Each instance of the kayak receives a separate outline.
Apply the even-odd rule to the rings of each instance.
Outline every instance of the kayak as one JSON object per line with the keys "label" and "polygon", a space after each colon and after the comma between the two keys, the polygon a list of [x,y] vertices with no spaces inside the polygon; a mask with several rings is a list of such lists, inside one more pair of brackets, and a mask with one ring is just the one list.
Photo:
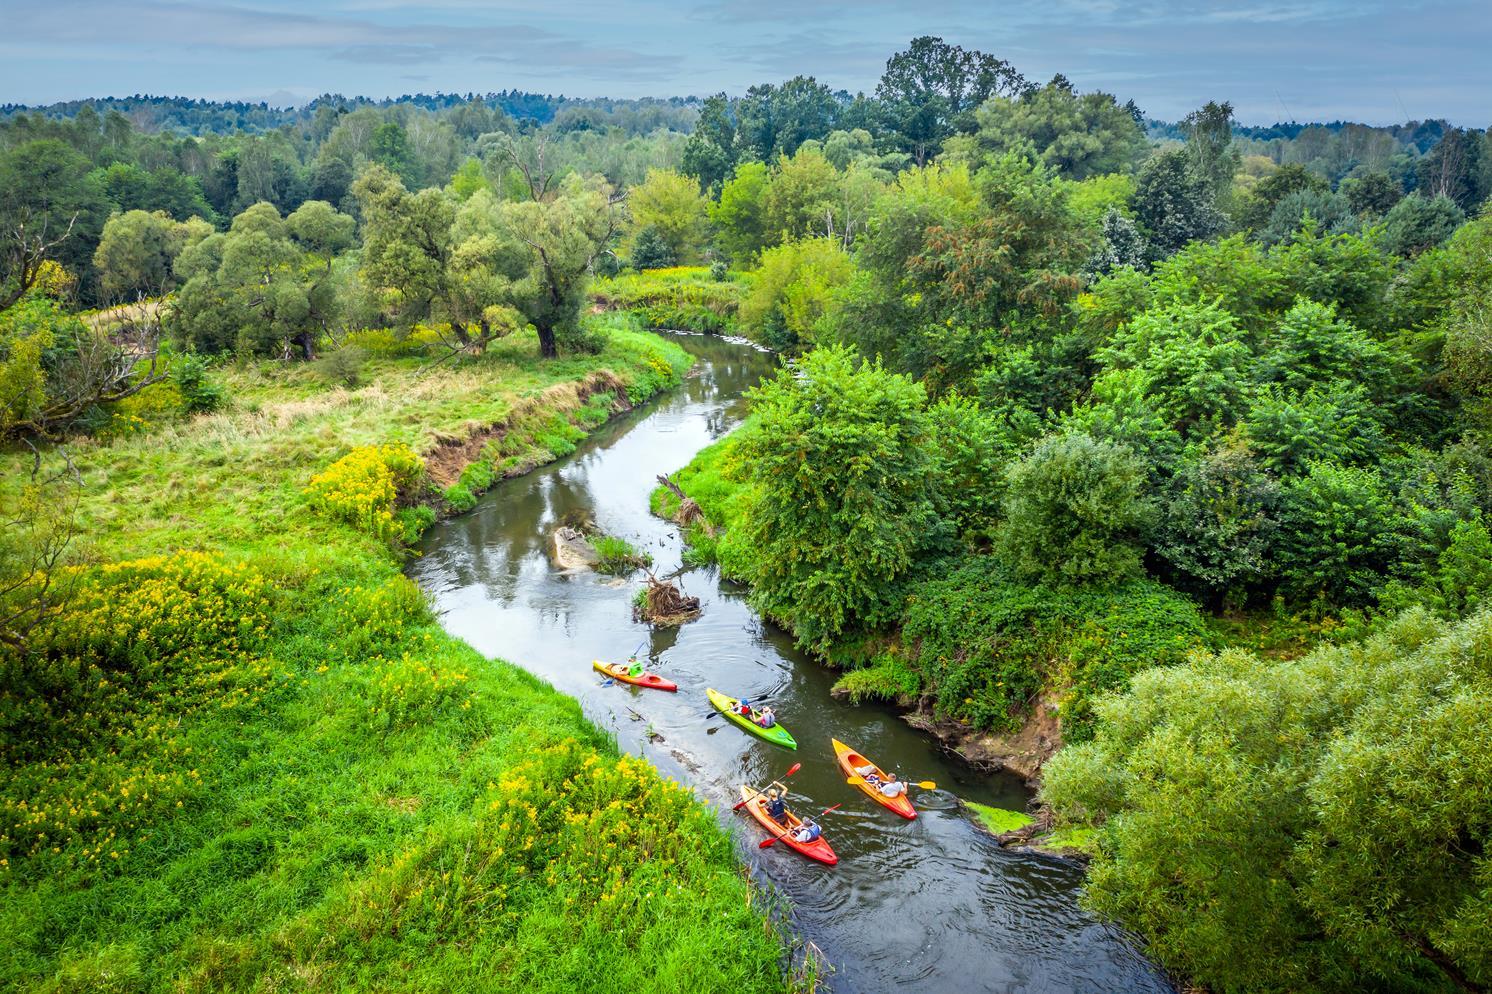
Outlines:
{"label": "kayak", "polygon": [[594,669],[616,680],[641,687],[673,692],[678,690],[678,684],[647,671],[636,677],[629,674],[627,665],[619,663],[606,663],[596,659],[593,663]]}
{"label": "kayak", "polygon": [[770,834],[779,838],[779,843],[788,846],[807,858],[833,867],[839,859],[823,836],[809,843],[798,842],[791,833],[803,822],[789,810],[785,814],[785,823],[779,823],[766,812],[767,796],[747,786],[741,786],[742,801],[749,801],[745,807],[752,815]]}
{"label": "kayak", "polygon": [[750,719],[739,714],[735,709],[739,704],[739,700],[722,694],[715,690],[707,688],[706,692],[711,704],[728,719],[750,733],[771,743],[790,749],[797,749],[796,742],[792,735],[778,723],[770,728],[763,728]]}
{"label": "kayak", "polygon": [[836,739],[832,739],[837,761],[847,777],[857,778],[857,786],[887,808],[907,819],[916,819],[916,810],[905,793],[897,797],[888,797],[873,785],[869,783],[856,771],[856,767],[873,766],[875,775],[884,780],[886,775],[884,771],[870,760],[854,751],[844,743]]}

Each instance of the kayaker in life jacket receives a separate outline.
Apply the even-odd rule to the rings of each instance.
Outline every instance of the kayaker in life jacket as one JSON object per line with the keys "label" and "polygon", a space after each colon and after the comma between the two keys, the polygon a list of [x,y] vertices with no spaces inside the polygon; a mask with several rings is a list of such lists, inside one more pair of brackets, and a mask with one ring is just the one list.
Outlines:
{"label": "kayaker in life jacket", "polygon": [[772,707],[768,706],[763,708],[757,713],[753,719],[758,726],[764,728],[771,728],[776,724],[775,715]]}
{"label": "kayaker in life jacket", "polygon": [[748,700],[743,699],[738,702],[737,713],[743,717],[752,718],[752,709]]}
{"label": "kayaker in life jacket", "polygon": [[879,784],[878,788],[881,794],[888,797],[898,797],[905,793],[906,787],[904,783],[900,782],[896,774],[889,773],[885,782]]}
{"label": "kayaker in life jacket", "polygon": [[766,809],[769,816],[780,823],[784,821],[786,813],[785,803],[778,788],[774,788],[769,791]]}
{"label": "kayaker in life jacket", "polygon": [[794,832],[794,839],[801,843],[810,843],[820,838],[823,830],[811,819],[804,819],[800,825]]}
{"label": "kayaker in life jacket", "polygon": [[636,678],[642,676],[644,672],[644,665],[634,656],[629,659],[629,664],[628,673],[631,677]]}

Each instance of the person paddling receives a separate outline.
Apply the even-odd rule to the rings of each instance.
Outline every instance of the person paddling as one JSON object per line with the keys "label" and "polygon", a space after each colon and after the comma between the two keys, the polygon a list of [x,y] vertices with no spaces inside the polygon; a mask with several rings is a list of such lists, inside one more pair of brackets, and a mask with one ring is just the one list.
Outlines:
{"label": "person paddling", "polygon": [[779,823],[785,823],[786,811],[785,803],[778,788],[774,787],[769,790],[766,808],[768,815]]}
{"label": "person paddling", "polygon": [[645,671],[643,664],[633,655],[629,660],[628,674],[634,678],[642,676]]}
{"label": "person paddling", "polygon": [[906,785],[899,780],[898,776],[894,773],[890,773],[884,782],[878,784],[878,789],[882,795],[893,798],[903,795],[906,790]]}
{"label": "person paddling", "polygon": [[776,724],[775,713],[770,706],[766,706],[756,713],[752,720],[760,727],[765,728],[771,728]]}
{"label": "person paddling", "polygon": [[800,843],[810,843],[819,839],[822,835],[822,830],[818,824],[811,819],[805,818],[794,832],[794,840]]}

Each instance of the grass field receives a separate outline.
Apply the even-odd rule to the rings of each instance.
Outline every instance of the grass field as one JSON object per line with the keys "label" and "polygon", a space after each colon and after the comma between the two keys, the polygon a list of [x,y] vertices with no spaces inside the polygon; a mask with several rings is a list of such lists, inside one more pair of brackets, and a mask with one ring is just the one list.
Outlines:
{"label": "grass field", "polygon": [[39,634],[29,659],[5,658],[0,694],[0,916],[8,932],[0,953],[0,988],[41,991],[610,991],[787,990],[781,944],[714,817],[684,789],[616,750],[568,697],[444,634],[387,541],[328,513],[304,492],[311,478],[363,446],[404,443],[420,454],[489,428],[556,385],[608,371],[634,400],[676,381],[689,359],[675,345],[648,335],[614,332],[603,355],[541,363],[532,338],[516,337],[464,365],[427,371],[408,360],[373,360],[356,390],[331,386],[311,368],[270,364],[219,372],[231,399],[222,412],[155,424],[142,413],[119,438],[70,446],[87,484],[80,507],[87,559],[67,613]]}

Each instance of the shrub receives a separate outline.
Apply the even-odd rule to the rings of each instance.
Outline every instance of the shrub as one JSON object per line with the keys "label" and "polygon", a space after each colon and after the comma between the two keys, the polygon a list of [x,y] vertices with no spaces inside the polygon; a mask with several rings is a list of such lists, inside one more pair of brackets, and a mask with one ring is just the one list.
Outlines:
{"label": "shrub", "polygon": [[319,361],[317,368],[320,375],[331,385],[343,386],[349,389],[355,388],[360,384],[368,353],[361,345],[345,344],[330,352]]}
{"label": "shrub", "polygon": [[1105,584],[1136,576],[1140,571],[1141,537],[1152,516],[1152,504],[1145,494],[1143,466],[1130,450],[1080,434],[1050,436],[1007,472],[1003,522],[999,540],[1000,553],[1021,577],[1034,581],[1073,584]]}
{"label": "shrub", "polygon": [[1064,822],[1100,827],[1085,900],[1096,910],[1141,934],[1159,963],[1217,992],[1309,990],[1340,994],[1368,989],[1450,991],[1492,983],[1486,924],[1492,914],[1492,823],[1488,817],[1487,783],[1492,783],[1492,747],[1484,730],[1492,692],[1486,647],[1492,637],[1492,616],[1483,614],[1454,627],[1413,613],[1365,643],[1321,648],[1298,660],[1275,661],[1236,651],[1138,675],[1128,693],[1100,704],[1100,728],[1094,742],[1067,747],[1046,766],[1043,796]]}
{"label": "shrub", "polygon": [[1014,731],[1042,690],[1060,696],[1063,737],[1076,741],[1090,735],[1092,701],[1104,692],[1123,688],[1133,674],[1151,666],[1175,664],[1209,641],[1202,615],[1191,601],[1151,581],[1137,580],[1102,590],[1030,585],[1011,576],[992,556],[972,556],[951,565],[939,578],[920,581],[909,588],[901,634],[907,667],[916,673],[939,713],[991,731]]}
{"label": "shrub", "polygon": [[171,376],[182,398],[182,410],[186,413],[211,412],[219,409],[227,399],[226,389],[210,375],[209,366],[206,360],[194,353],[186,353],[176,359],[172,365]]}
{"label": "shrub", "polygon": [[401,493],[410,494],[424,476],[424,461],[405,444],[389,444],[381,446],[363,446],[355,449],[312,479],[305,491],[314,506],[379,538],[388,539],[396,536],[397,530],[393,522],[395,503]]}
{"label": "shrub", "polygon": [[740,307],[740,321],[747,334],[755,341],[779,351],[813,343],[815,325],[828,311],[834,290],[849,283],[854,271],[853,261],[836,239],[820,238],[790,243],[767,250],[762,254],[761,265],[754,275],[751,288]]}
{"label": "shrub", "polygon": [[930,448],[923,386],[871,362],[860,363],[853,350],[836,347],[815,350],[752,392],[753,424],[735,443],[735,452],[751,493],[740,525],[729,537],[744,538],[755,551],[748,564],[756,606],[790,626],[802,644],[821,648],[845,632],[894,620],[897,605],[896,584],[924,551],[949,544],[951,529],[938,516],[932,496],[938,468]]}

